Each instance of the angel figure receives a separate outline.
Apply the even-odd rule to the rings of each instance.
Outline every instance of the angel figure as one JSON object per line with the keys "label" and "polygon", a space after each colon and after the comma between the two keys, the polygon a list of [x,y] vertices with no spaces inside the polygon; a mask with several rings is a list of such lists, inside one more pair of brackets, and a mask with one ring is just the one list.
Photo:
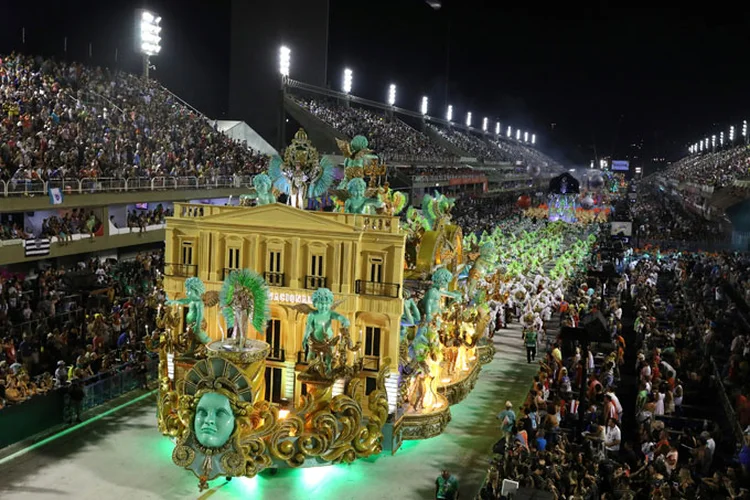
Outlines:
{"label": "angel figure", "polygon": [[307,314],[305,330],[302,344],[303,348],[308,348],[307,362],[316,360],[323,365],[324,371],[321,376],[329,376],[332,372],[332,364],[336,346],[341,337],[333,335],[332,320],[338,321],[343,329],[348,329],[350,322],[346,317],[334,310],[338,303],[334,303],[333,293],[328,288],[318,288],[313,294],[312,298],[313,308],[306,304],[297,305],[296,309],[300,312]]}
{"label": "angel figure", "polygon": [[365,214],[370,213],[371,208],[379,208],[383,206],[383,202],[375,194],[375,197],[366,197],[367,191],[367,187],[365,181],[361,178],[354,178],[348,182],[347,187],[348,196],[345,202],[344,209],[346,213],[359,214]]}
{"label": "angel figure", "polygon": [[181,299],[167,300],[166,305],[173,305],[188,306],[188,312],[186,318],[186,329],[189,329],[195,339],[202,344],[208,344],[211,340],[205,331],[206,325],[204,317],[204,307],[216,305],[218,296],[216,292],[206,292],[204,284],[200,278],[192,277],[185,280],[185,291],[186,297]]}
{"label": "angel figure", "polygon": [[350,143],[344,140],[336,139],[337,145],[345,158],[344,162],[345,172],[345,179],[349,180],[355,177],[363,177],[365,164],[373,161],[377,161],[377,156],[373,154],[372,150],[368,149],[369,143],[366,137],[357,134]]}
{"label": "angel figure", "polygon": [[263,205],[276,203],[276,197],[272,191],[272,186],[273,184],[270,177],[266,173],[262,173],[255,176],[253,179],[254,192],[252,193],[240,196],[240,205],[249,207],[254,200],[257,205]]}

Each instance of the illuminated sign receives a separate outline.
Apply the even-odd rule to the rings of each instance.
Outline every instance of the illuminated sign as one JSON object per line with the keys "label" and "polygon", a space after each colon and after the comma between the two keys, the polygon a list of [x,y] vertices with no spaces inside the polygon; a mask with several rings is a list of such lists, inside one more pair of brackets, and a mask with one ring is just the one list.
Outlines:
{"label": "illuminated sign", "polygon": [[629,161],[625,160],[613,160],[611,163],[611,170],[614,171],[629,171],[630,167],[629,165]]}
{"label": "illuminated sign", "polygon": [[277,302],[297,304],[312,304],[312,295],[307,294],[283,293],[273,292],[270,295],[272,301]]}

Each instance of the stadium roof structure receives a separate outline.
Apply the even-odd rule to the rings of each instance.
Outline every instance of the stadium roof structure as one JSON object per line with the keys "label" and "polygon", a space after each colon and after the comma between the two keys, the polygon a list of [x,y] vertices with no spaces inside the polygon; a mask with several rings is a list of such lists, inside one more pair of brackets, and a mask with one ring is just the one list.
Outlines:
{"label": "stadium roof structure", "polygon": [[263,154],[270,155],[278,155],[277,150],[272,146],[259,134],[244,121],[232,120],[216,120],[217,129],[231,138],[240,141],[247,141],[247,145],[255,150],[259,151]]}

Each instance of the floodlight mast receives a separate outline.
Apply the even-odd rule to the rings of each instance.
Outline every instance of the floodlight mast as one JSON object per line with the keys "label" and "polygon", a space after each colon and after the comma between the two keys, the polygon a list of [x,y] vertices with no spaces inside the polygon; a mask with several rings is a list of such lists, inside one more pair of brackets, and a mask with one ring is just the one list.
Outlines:
{"label": "floodlight mast", "polygon": [[453,114],[453,107],[452,105],[448,105],[446,115],[446,119],[448,122],[452,122]]}
{"label": "floodlight mast", "polygon": [[162,29],[160,25],[162,18],[159,16],[147,10],[137,10],[139,31],[138,36],[140,51],[142,55],[143,65],[143,78],[148,80],[150,68],[150,57],[160,54],[161,48],[161,36],[160,34]]}
{"label": "floodlight mast", "polygon": [[394,84],[390,84],[388,92],[388,103],[390,106],[394,106],[396,101],[396,85]]}
{"label": "floodlight mast", "polygon": [[421,106],[421,111],[422,115],[426,116],[428,113],[428,99],[427,95],[422,97]]}

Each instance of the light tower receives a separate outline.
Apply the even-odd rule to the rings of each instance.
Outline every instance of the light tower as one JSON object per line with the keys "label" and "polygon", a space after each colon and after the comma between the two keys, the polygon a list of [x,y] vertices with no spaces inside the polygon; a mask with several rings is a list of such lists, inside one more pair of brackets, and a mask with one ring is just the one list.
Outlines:
{"label": "light tower", "polygon": [[396,101],[396,85],[394,84],[390,84],[388,91],[388,103],[390,106],[394,106]]}
{"label": "light tower", "polygon": [[159,54],[161,49],[161,36],[160,34],[162,29],[160,25],[162,18],[147,10],[138,10],[140,31],[138,39],[139,41],[139,48],[142,55],[143,65],[143,78],[148,80],[150,65],[150,57],[154,56]]}
{"label": "light tower", "polygon": [[466,122],[466,126],[470,128],[471,126],[472,117],[472,113],[470,112],[467,113]]}
{"label": "light tower", "polygon": [[483,132],[487,132],[488,126],[488,118],[484,116],[482,124],[482,128]]}
{"label": "light tower", "polygon": [[428,98],[427,96],[423,96],[421,102],[421,111],[422,115],[426,116],[428,113]]}
{"label": "light tower", "polygon": [[496,121],[495,134],[497,136],[499,136],[501,132],[501,125],[499,121],[497,123]]}
{"label": "light tower", "polygon": [[446,120],[449,122],[451,122],[453,117],[453,107],[452,105],[448,105],[446,115]]}
{"label": "light tower", "polygon": [[350,94],[352,90],[353,78],[353,73],[351,69],[347,68],[344,70],[343,83],[342,89],[345,94]]}

